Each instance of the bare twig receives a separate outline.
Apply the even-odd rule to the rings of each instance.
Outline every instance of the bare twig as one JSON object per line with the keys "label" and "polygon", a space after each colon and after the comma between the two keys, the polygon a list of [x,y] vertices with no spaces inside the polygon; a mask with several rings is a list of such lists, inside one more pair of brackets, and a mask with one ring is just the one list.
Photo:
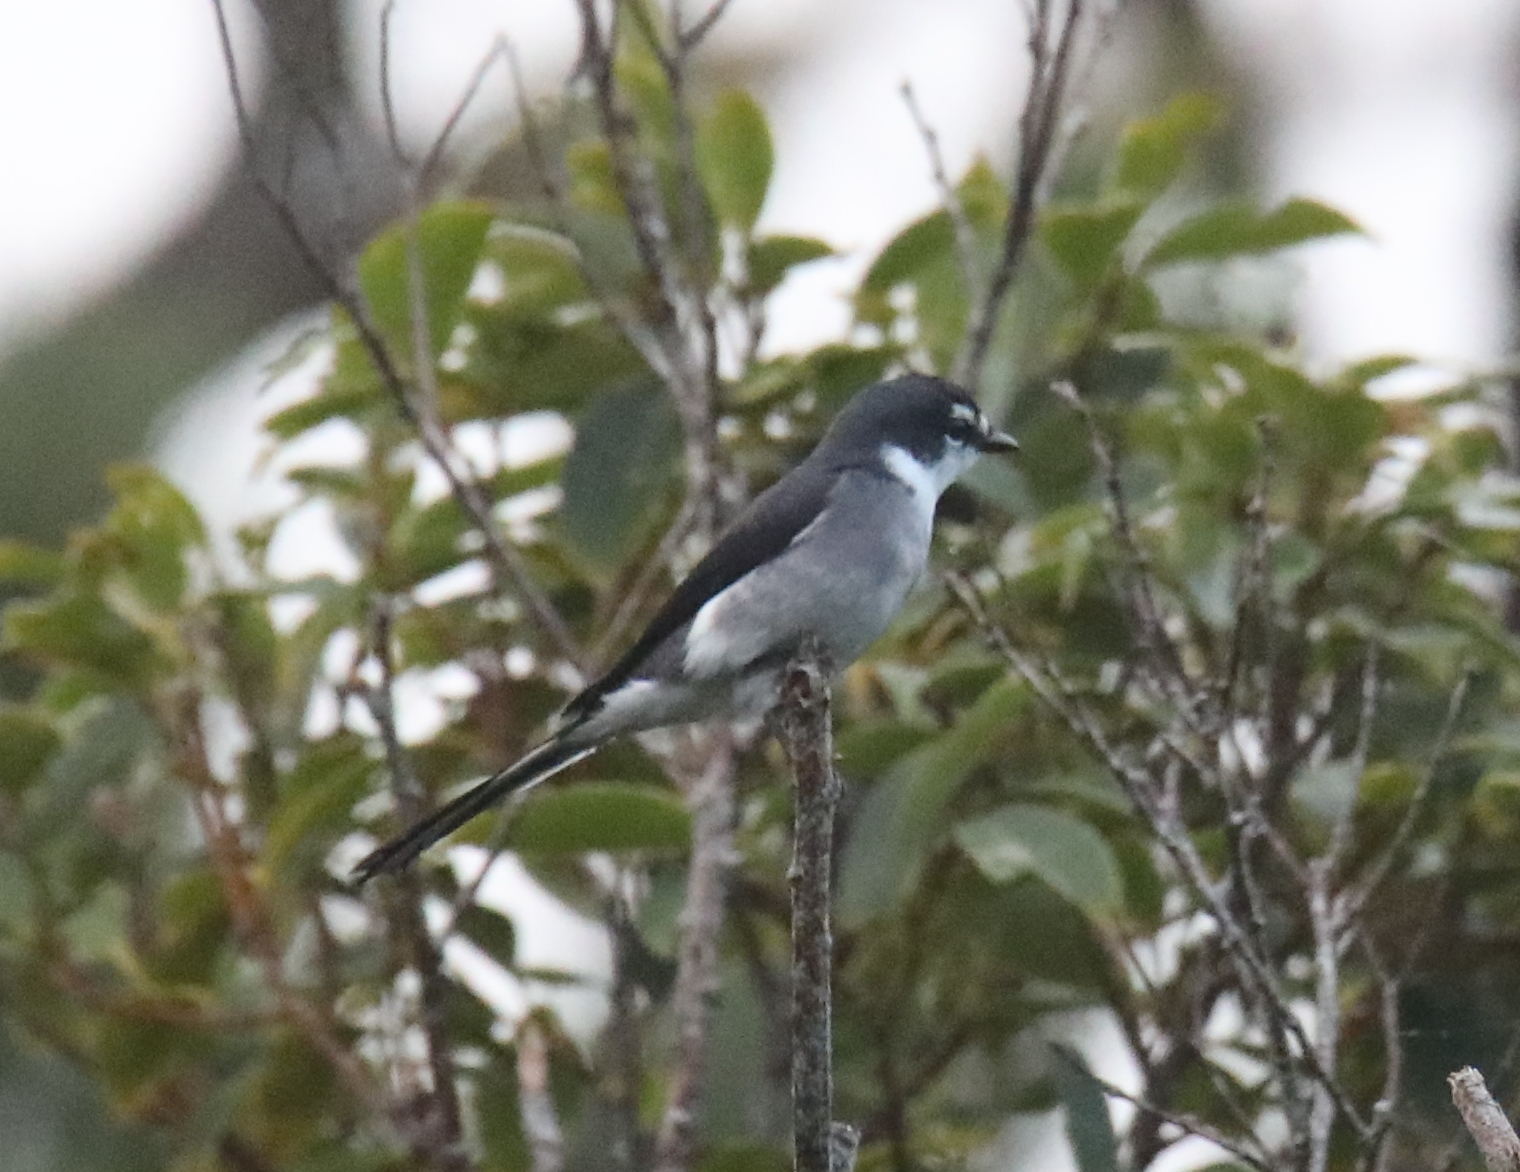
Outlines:
{"label": "bare twig", "polygon": [[[400,954],[419,977],[418,1012],[426,1045],[431,1084],[427,1094],[427,1120],[419,1130],[419,1140],[429,1146],[428,1163],[446,1172],[467,1172],[474,1165],[465,1147],[454,1057],[448,1036],[446,1006],[447,988],[438,947],[429,934],[423,911],[425,895],[420,874],[410,869],[397,878],[387,916]],[[366,703],[378,727],[398,812],[407,825],[418,821],[430,811],[426,791],[414,773],[397,734],[395,721],[391,615],[389,601],[382,598],[374,606],[370,649],[381,675],[378,684],[366,691]]]}
{"label": "bare twig", "polygon": [[848,1123],[836,1121],[830,1124],[829,1141],[829,1159],[831,1172],[853,1172],[856,1166],[861,1135],[860,1130]]}
{"label": "bare twig", "polygon": [[671,1079],[656,1144],[655,1168],[661,1172],[681,1172],[690,1167],[695,1150],[697,1114],[706,1071],[706,1049],[712,1000],[721,985],[719,946],[725,912],[727,877],[733,865],[734,750],[730,733],[717,729],[705,738],[705,760],[687,785],[686,802],[692,814],[692,847],[685,898],[679,919],[678,965],[672,1005],[678,1033],[676,1068]]}
{"label": "bare twig", "polygon": [[1366,1144],[1358,1167],[1360,1172],[1384,1172],[1392,1153],[1391,1141],[1396,1113],[1403,1086],[1404,1052],[1401,1025],[1398,978],[1385,966],[1368,933],[1364,930],[1358,934],[1369,965],[1376,977],[1379,997],[1379,1013],[1384,1053],[1384,1078],[1381,1093],[1372,1110],[1372,1133]]}
{"label": "bare twig", "polygon": [[1489,1172],[1520,1172],[1520,1137],[1488,1089],[1480,1072],[1469,1065],[1450,1075],[1448,1079],[1453,1101],[1469,1133],[1482,1155]]}
{"label": "bare twig", "polygon": [[379,51],[380,93],[383,117],[390,147],[394,156],[406,169],[410,169],[412,165],[402,146],[394,104],[391,80],[391,24],[397,0],[387,0],[380,15],[380,38]]}
{"label": "bare twig", "polygon": [[[582,46],[579,68],[590,80],[593,106],[608,150],[613,180],[625,209],[639,263],[656,291],[651,324],[658,352],[651,364],[667,385],[681,420],[689,496],[697,512],[694,529],[706,542],[711,540],[717,524],[718,445],[716,431],[717,341],[709,296],[696,277],[706,269],[697,254],[682,256],[652,161],[639,146],[637,124],[625,108],[615,77],[612,43],[597,14],[595,0],[575,0],[581,17]],[[648,38],[663,67],[675,110],[678,162],[687,244],[703,234],[695,229],[705,217],[705,200],[696,176],[688,115],[684,109],[683,53],[665,53],[652,33]],[[640,20],[639,6],[618,4],[613,9]]]}
{"label": "bare twig", "polygon": [[523,1020],[517,1034],[517,1069],[519,1088],[519,1103],[523,1132],[530,1154],[532,1172],[562,1172],[564,1165],[564,1139],[549,1084],[549,1050],[542,1026],[530,1015]]}
{"label": "bare twig", "polygon": [[792,897],[793,1010],[792,1015],[792,1081],[795,1172],[831,1172],[831,1133],[833,1122],[831,997],[832,947],[830,912],[834,812],[840,788],[833,764],[833,747],[827,670],[813,644],[788,665],[782,686],[780,725],[796,780],[794,852],[789,875]]}
{"label": "bare twig", "polygon": [[430,147],[418,172],[418,187],[424,190],[436,175],[448,143],[468,109],[472,105],[493,65],[508,61],[508,48],[505,38],[498,37],[478,63],[460,96],[446,118],[445,122]]}
{"label": "bare twig", "polygon": [[613,947],[613,972],[608,1004],[608,1018],[599,1043],[598,1068],[609,1110],[606,1140],[611,1166],[621,1172],[632,1172],[639,1167],[639,1112],[644,1073],[638,983],[635,974],[636,957],[641,946],[634,918],[630,873],[620,868],[614,875],[603,918]]}
{"label": "bare twig", "polygon": [[1227,952],[1238,969],[1245,991],[1256,997],[1266,1014],[1270,1033],[1280,1034],[1284,1077],[1291,1073],[1290,1057],[1295,1055],[1312,1077],[1324,1085],[1334,1104],[1362,1138],[1369,1128],[1332,1070],[1327,1069],[1268,963],[1228,903],[1222,885],[1214,879],[1198,847],[1188,833],[1175,802],[1166,799],[1170,787],[1160,787],[1146,768],[1130,761],[1113,745],[1101,724],[1078,695],[1050,668],[1042,669],[1012,643],[1005,632],[991,620],[973,586],[965,578],[947,574],[946,582],[994,651],[1028,682],[1038,697],[1103,760],[1218,927]]}
{"label": "bare twig", "polygon": [[967,293],[974,293],[981,285],[983,278],[976,236],[964,204],[948,173],[936,131],[927,120],[919,105],[911,82],[903,81],[900,93],[922,141],[929,160],[932,176],[942,204],[953,228],[957,259]]}
{"label": "bare twig", "polygon": [[1069,0],[1064,19],[1052,45],[1054,0],[1034,0],[1028,39],[1031,73],[1022,111],[1019,118],[1017,164],[999,257],[982,295],[974,299],[965,340],[954,366],[953,378],[974,391],[978,388],[1002,306],[1018,271],[1033,230],[1040,190],[1054,163],[1057,131],[1078,29],[1083,20],[1084,0]]}
{"label": "bare twig", "polygon": [[1261,1172],[1275,1172],[1266,1156],[1253,1145],[1249,1146],[1219,1131],[1190,1115],[1172,1112],[1160,1107],[1143,1097],[1131,1093],[1095,1075],[1060,1048],[1056,1048],[1055,1052],[1061,1061],[1071,1064],[1080,1076],[1091,1081],[1104,1095],[1130,1103],[1142,1112],[1152,1115],[1188,1134],[1196,1136],[1216,1145]]}
{"label": "bare twig", "polygon": [[683,29],[679,24],[680,4],[678,0],[673,6],[676,23],[676,39],[679,49],[684,52],[688,52],[696,48],[722,18],[733,0],[715,0],[706,13],[690,26]]}
{"label": "bare twig", "polygon": [[[1335,817],[1324,853],[1310,863],[1307,875],[1307,907],[1314,952],[1315,988],[1315,1044],[1319,1065],[1332,1075],[1335,1071],[1341,1038],[1340,964],[1344,923],[1336,906],[1333,889],[1338,865],[1351,844],[1356,789],[1366,768],[1381,679],[1377,643],[1371,643],[1363,665],[1357,737],[1351,760],[1353,790],[1346,803]],[[1309,1172],[1324,1172],[1328,1164],[1335,1109],[1327,1083],[1314,1087],[1309,1115]]]}
{"label": "bare twig", "polygon": [[621,599],[593,652],[593,662],[604,662],[621,648],[625,638],[648,604],[654,591],[670,568],[670,564],[681,544],[688,536],[696,511],[688,500],[680,508],[654,551],[646,561]]}
{"label": "bare twig", "polygon": [[1357,736],[1351,759],[1352,792],[1337,813],[1321,864],[1327,873],[1327,879],[1332,877],[1352,843],[1352,825],[1355,812],[1357,791],[1367,766],[1373,727],[1375,723],[1381,682],[1379,645],[1374,641],[1368,644],[1361,677],[1361,702],[1358,717]]}
{"label": "bare twig", "polygon": [[1090,447],[1103,480],[1112,531],[1125,558],[1125,575],[1119,590],[1128,603],[1145,652],[1141,659],[1161,696],[1173,703],[1193,734],[1207,740],[1210,732],[1198,714],[1198,694],[1184,664],[1180,649],[1168,630],[1164,613],[1157,598],[1150,559],[1139,538],[1121,482],[1118,463],[1090,405],[1070,381],[1056,381],[1050,389],[1079,413],[1087,430]]}
{"label": "bare twig", "polygon": [[[1246,510],[1248,538],[1236,576],[1237,613],[1231,636],[1227,665],[1223,673],[1217,705],[1221,722],[1232,711],[1235,693],[1239,685],[1250,624],[1254,619],[1263,645],[1262,657],[1269,676],[1273,650],[1275,622],[1270,570],[1271,538],[1268,514],[1268,503],[1275,466],[1276,426],[1269,417],[1263,416],[1256,421],[1261,453],[1256,484]],[[1258,723],[1265,727],[1265,719],[1259,716]]]}
{"label": "bare twig", "polygon": [[1427,801],[1437,772],[1443,763],[1462,710],[1472,675],[1464,673],[1452,691],[1444,719],[1431,752],[1430,760],[1394,834],[1388,843],[1359,879],[1342,892],[1338,902],[1337,915],[1341,924],[1349,924],[1357,917],[1389,873],[1394,862],[1408,844]]}

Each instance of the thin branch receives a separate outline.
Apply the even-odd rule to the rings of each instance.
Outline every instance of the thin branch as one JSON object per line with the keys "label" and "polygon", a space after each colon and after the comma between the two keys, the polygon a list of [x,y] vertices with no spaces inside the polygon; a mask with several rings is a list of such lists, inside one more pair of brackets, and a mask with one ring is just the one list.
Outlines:
{"label": "thin branch", "polygon": [[690,501],[685,501],[653,552],[645,562],[629,587],[623,594],[617,608],[592,653],[593,663],[603,662],[622,646],[625,638],[648,604],[652,594],[669,568],[678,548],[688,535],[696,512]]}
{"label": "thin branch", "polygon": [[1000,254],[984,292],[974,300],[964,344],[954,366],[954,380],[975,391],[979,385],[1002,306],[1012,286],[1033,231],[1040,190],[1054,162],[1057,129],[1078,29],[1084,14],[1084,0],[1071,0],[1053,48],[1050,43],[1053,0],[1035,0],[1028,40],[1031,72],[1024,104],[1019,120],[1017,165]]}
{"label": "thin branch", "polygon": [[[685,53],[695,49],[719,22],[733,0],[715,0],[706,13],[688,28],[681,29],[677,22],[676,29],[676,41],[679,51]],[[678,21],[680,9],[679,0],[673,6]]]}
{"label": "thin branch", "polygon": [[1094,1075],[1085,1066],[1079,1068],[1081,1075],[1094,1083],[1106,1096],[1128,1102],[1144,1113],[1150,1114],[1188,1134],[1201,1138],[1219,1147],[1260,1172],[1274,1172],[1273,1166],[1265,1155],[1253,1145],[1249,1146],[1215,1129],[1208,1124],[1188,1114],[1172,1112],[1160,1107],[1143,1097],[1131,1093]]}
{"label": "thin branch", "polygon": [[[682,423],[689,495],[697,511],[696,531],[708,542],[716,530],[718,457],[714,400],[718,383],[716,330],[708,294],[692,277],[704,267],[679,253],[653,162],[639,146],[637,123],[624,107],[614,71],[614,51],[596,13],[595,0],[575,0],[581,15],[582,44],[579,68],[590,80],[593,106],[608,152],[613,181],[624,207],[641,267],[659,294],[653,301],[653,331],[663,360],[653,368],[666,382]],[[693,227],[702,214],[693,210],[693,203],[706,204],[696,176],[688,115],[684,111],[682,59],[663,52],[651,33],[652,48],[659,54],[676,111],[679,165],[684,212]],[[613,10],[641,19],[640,7],[617,0]]]}
{"label": "thin branch", "polygon": [[443,126],[434,140],[418,172],[418,185],[425,189],[435,175],[442,161],[443,152],[466,112],[474,102],[492,66],[499,61],[507,61],[508,50],[505,38],[499,36],[477,64],[459,98],[449,113]]}
{"label": "thin branch", "polygon": [[608,1110],[605,1141],[611,1166],[621,1172],[631,1172],[638,1167],[640,1098],[644,1083],[644,1072],[638,980],[636,970],[642,945],[634,919],[631,873],[621,868],[614,874],[604,908],[604,923],[613,948],[613,974],[608,1000],[608,1016],[598,1045],[597,1068]]}
{"label": "thin branch", "polygon": [[735,755],[731,734],[721,728],[706,736],[705,760],[686,786],[686,801],[692,815],[692,846],[685,897],[678,921],[680,934],[672,1009],[677,1031],[676,1061],[656,1142],[654,1167],[661,1172],[683,1172],[691,1166],[696,1150],[698,1112],[705,1080],[707,1043],[713,1000],[721,985],[719,944],[725,916],[727,879],[734,862],[733,828]]}
{"label": "thin branch", "polygon": [[523,1134],[530,1152],[531,1172],[562,1172],[564,1165],[564,1138],[550,1089],[549,1052],[543,1028],[530,1014],[520,1025],[516,1041],[519,1100]]}
{"label": "thin branch", "polygon": [[[1313,943],[1315,979],[1315,1052],[1320,1065],[1331,1077],[1335,1073],[1341,1032],[1339,955],[1339,937],[1330,895],[1332,855],[1328,854],[1311,865],[1308,910]],[[1335,1105],[1330,1094],[1329,1081],[1325,1080],[1313,1090],[1308,1122],[1309,1172],[1325,1172],[1328,1164],[1331,1134],[1335,1116]]]}
{"label": "thin branch", "polygon": [[[1234,694],[1239,685],[1250,621],[1255,620],[1263,646],[1263,665],[1270,677],[1273,654],[1275,623],[1270,570],[1271,537],[1268,520],[1268,501],[1275,468],[1276,426],[1268,416],[1257,419],[1257,432],[1262,447],[1256,484],[1246,510],[1246,521],[1249,538],[1236,573],[1238,608],[1232,631],[1227,665],[1223,677],[1217,704],[1221,720],[1231,711]],[[1265,728],[1264,713],[1257,721]]]}
{"label": "thin branch", "polygon": [[1352,825],[1359,785],[1367,766],[1373,725],[1376,718],[1381,681],[1379,644],[1373,640],[1369,644],[1363,666],[1361,684],[1361,703],[1358,715],[1357,736],[1351,759],[1352,791],[1348,800],[1337,814],[1323,858],[1319,862],[1326,872],[1327,878],[1332,877],[1352,842]]}
{"label": "thin branch", "polygon": [[668,363],[662,344],[655,334],[607,290],[599,276],[586,262],[584,254],[575,241],[569,214],[569,201],[564,185],[556,174],[542,130],[535,115],[525,82],[521,61],[512,42],[508,40],[503,43],[524,143],[532,170],[547,208],[553,217],[556,229],[572,250],[579,273],[601,308],[654,372],[664,378]]}
{"label": "thin branch", "polygon": [[247,846],[227,808],[227,794],[211,768],[201,720],[202,698],[196,690],[186,687],[173,696],[161,697],[160,725],[172,731],[173,773],[184,780],[191,795],[191,806],[239,945],[258,967],[285,1023],[303,1036],[324,1057],[349,1095],[378,1123],[390,1128],[397,1139],[417,1150],[413,1126],[359,1058],[345,1045],[328,1011],[291,986],[286,978],[284,951],[260,886],[251,879],[251,860]]}
{"label": "thin branch", "polygon": [[1431,791],[1437,771],[1443,763],[1462,710],[1472,677],[1465,672],[1453,690],[1426,769],[1392,838],[1360,878],[1343,892],[1337,902],[1337,913],[1340,924],[1345,925],[1354,921],[1389,873],[1394,862],[1408,844]]}
{"label": "thin branch", "polygon": [[1105,490],[1113,534],[1118,541],[1126,563],[1127,581],[1120,591],[1129,604],[1143,649],[1150,654],[1141,657],[1141,662],[1152,666],[1158,692],[1173,703],[1194,734],[1207,742],[1210,731],[1198,717],[1196,697],[1178,645],[1167,630],[1166,619],[1155,593],[1150,559],[1140,541],[1120,479],[1118,463],[1090,405],[1070,381],[1056,381],[1050,389],[1077,412],[1083,420]]}
{"label": "thin branch", "polygon": [[975,231],[967,214],[964,203],[949,176],[936,131],[927,120],[919,105],[911,82],[905,80],[899,89],[909,114],[924,145],[936,189],[953,229],[957,260],[965,287],[969,295],[981,286],[983,279]]}
{"label": "thin branch", "polygon": [[380,15],[380,40],[379,51],[380,95],[384,122],[390,147],[394,156],[404,169],[411,170],[412,164],[402,146],[394,103],[391,75],[391,24],[397,0],[387,0]]}
{"label": "thin branch", "polygon": [[1391,1158],[1393,1126],[1403,1086],[1404,1056],[1399,999],[1400,991],[1398,978],[1385,966],[1368,933],[1363,929],[1359,935],[1367,961],[1377,980],[1380,1022],[1384,1052],[1384,1078],[1381,1093],[1372,1110],[1372,1131],[1358,1166],[1360,1172],[1383,1172]]}
{"label": "thin branch", "polygon": [[[430,1115],[421,1138],[429,1145],[429,1163],[450,1172],[467,1172],[475,1165],[465,1148],[455,1062],[448,1035],[446,1003],[448,992],[439,949],[429,934],[423,911],[425,894],[420,873],[410,869],[397,878],[387,917],[400,952],[419,977],[418,1012],[426,1046],[431,1085],[427,1098]],[[412,824],[430,812],[426,791],[412,769],[396,730],[394,700],[395,671],[392,650],[392,627],[389,600],[379,599],[374,606],[370,649],[381,675],[377,685],[365,691],[366,704],[378,727],[397,810],[405,823]]]}

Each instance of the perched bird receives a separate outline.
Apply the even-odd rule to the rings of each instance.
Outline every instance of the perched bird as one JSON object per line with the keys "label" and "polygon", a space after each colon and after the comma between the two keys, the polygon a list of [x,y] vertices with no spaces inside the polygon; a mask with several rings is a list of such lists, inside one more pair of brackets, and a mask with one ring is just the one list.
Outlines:
{"label": "perched bird", "polygon": [[777,701],[782,671],[806,638],[814,638],[837,671],[852,662],[883,633],[926,567],[938,496],[983,453],[1016,450],[1016,440],[995,429],[967,392],[939,378],[910,373],[863,389],[841,410],[809,456],[756,499],[676,589],[639,639],[609,671],[568,703],[553,733],[509,768],[483,781],[364,858],[354,871],[357,882],[404,868],[429,846],[507,796],[557,773],[616,737],[670,725],[764,715]]}

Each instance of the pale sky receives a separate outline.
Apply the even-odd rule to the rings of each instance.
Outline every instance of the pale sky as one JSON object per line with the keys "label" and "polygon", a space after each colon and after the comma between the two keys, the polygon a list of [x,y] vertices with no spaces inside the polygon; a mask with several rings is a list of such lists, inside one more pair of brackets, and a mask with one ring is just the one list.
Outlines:
{"label": "pale sky", "polygon": [[[1337,357],[1391,348],[1412,349],[1452,362],[1488,363],[1504,352],[1511,309],[1503,267],[1504,223],[1515,200],[1517,89],[1510,63],[1520,42],[1513,0],[1205,0],[1203,13],[1221,40],[1272,100],[1264,171],[1273,194],[1302,193],[1338,204],[1370,229],[1375,239],[1329,245],[1305,254],[1304,337],[1312,352]],[[47,5],[0,0],[0,156],[7,160],[8,180],[0,201],[0,348],[117,282],[205,199],[237,148],[208,0],[52,0]],[[777,306],[776,338],[802,346],[836,333],[845,320],[840,294],[890,229],[935,203],[920,145],[895,93],[910,78],[955,171],[979,149],[1003,150],[1022,75],[1020,4],[1007,0],[737,0],[717,35],[720,40],[804,45],[805,57],[767,100],[778,140],[778,169],[764,225],[823,236],[854,252],[838,266],[820,265]],[[397,9],[394,77],[398,109],[417,140],[430,138],[493,36],[508,33],[519,47],[534,86],[551,93],[574,54],[569,0],[402,0]],[[378,0],[353,0],[363,17],[355,56],[373,72]],[[508,107],[500,78],[476,118],[482,127]],[[246,4],[228,3],[245,36],[251,27]]]}

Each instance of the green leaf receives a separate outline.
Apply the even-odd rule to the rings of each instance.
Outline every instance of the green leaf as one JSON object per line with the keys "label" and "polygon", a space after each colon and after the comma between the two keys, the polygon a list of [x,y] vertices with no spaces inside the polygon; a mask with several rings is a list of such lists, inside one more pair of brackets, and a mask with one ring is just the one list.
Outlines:
{"label": "green leaf", "polygon": [[895,720],[855,720],[841,727],[836,738],[836,751],[840,766],[846,774],[853,776],[869,776],[879,774],[910,752],[924,744],[932,735],[924,729]]}
{"label": "green leaf", "polygon": [[594,573],[611,577],[643,542],[658,515],[659,507],[675,483],[679,445],[679,423],[666,393],[656,384],[641,382],[622,386],[601,394],[578,425],[574,446],[566,459],[562,484],[564,496],[559,515],[560,532]]}
{"label": "green leaf", "polygon": [[1125,128],[1111,185],[1113,189],[1138,196],[1147,201],[1153,199],[1170,186],[1180,172],[1194,143],[1217,124],[1223,112],[1218,100],[1207,94],[1190,92],[1175,96],[1160,113],[1152,117],[1131,122]]}
{"label": "green leaf", "polygon": [[625,212],[614,174],[610,150],[604,140],[579,140],[566,149],[566,166],[569,179],[568,196],[577,208],[610,216],[623,217]]}
{"label": "green leaf", "polygon": [[376,767],[357,737],[344,733],[307,746],[295,766],[282,781],[281,800],[269,825],[263,861],[273,875],[292,868],[319,866],[337,836],[350,827],[352,806],[369,790]]}
{"label": "green leaf", "polygon": [[189,568],[185,559],[191,550],[205,546],[205,529],[194,507],[178,489],[150,465],[126,464],[109,468],[106,479],[118,498],[105,526],[120,542],[124,568],[139,596],[156,609],[168,610],[180,603],[189,582]]}
{"label": "green leaf", "polygon": [[1240,203],[1227,203],[1210,209],[1173,228],[1148,252],[1144,266],[1154,268],[1181,262],[1222,260],[1233,256],[1269,254],[1305,242],[1346,234],[1360,234],[1363,229],[1341,212],[1307,199],[1296,198],[1265,214]]}
{"label": "green leaf", "polygon": [[996,756],[1015,717],[1028,705],[1029,694],[1023,683],[1005,678],[992,685],[952,728],[898,761],[886,777],[870,791],[843,854],[838,911],[842,922],[855,925],[891,909],[916,879],[925,853],[945,828],[945,809],[973,769]]}
{"label": "green leaf", "polygon": [[759,216],[771,178],[774,156],[770,131],[763,109],[748,93],[730,89],[719,96],[712,113],[699,127],[696,145],[697,164],[714,211],[722,223],[749,232]]}
{"label": "green leaf", "polygon": [[404,354],[412,354],[412,276],[411,240],[414,230],[432,360],[445,348],[459,319],[461,305],[475,273],[492,218],[490,206],[483,202],[437,203],[423,212],[414,226],[406,223],[391,226],[368,246],[359,261],[359,283],[377,328]]}
{"label": "green leaf", "polygon": [[0,933],[19,936],[30,932],[39,901],[36,885],[27,865],[18,855],[0,851]]}
{"label": "green leaf", "polygon": [[114,683],[133,686],[147,679],[159,666],[152,640],[109,608],[97,595],[71,592],[33,603],[14,603],[4,611],[4,647],[38,656],[41,661],[57,665],[90,668]]}
{"label": "green leaf", "polygon": [[836,255],[834,249],[826,243],[815,238],[786,235],[777,235],[751,241],[748,251],[749,288],[754,294],[764,296],[778,286],[793,267]]}
{"label": "green leaf", "polygon": [[65,569],[64,558],[58,553],[18,540],[0,539],[0,581],[21,584],[45,586],[56,584],[62,577]]}
{"label": "green leaf", "polygon": [[620,783],[584,783],[539,789],[528,798],[512,820],[507,841],[510,848],[524,852],[579,853],[591,851],[685,851],[690,839],[690,816],[678,795],[651,787]]}
{"label": "green leaf", "polygon": [[987,234],[999,231],[1008,209],[1008,187],[998,175],[985,155],[977,154],[957,186],[957,196],[972,226]]}
{"label": "green leaf", "polygon": [[14,706],[0,706],[0,788],[13,795],[19,794],[40,775],[44,767],[61,745],[61,738],[50,722],[39,713],[30,709]]}
{"label": "green leaf", "polygon": [[786,1172],[794,1166],[786,1152],[757,1143],[730,1142],[711,1145],[703,1154],[697,1166],[697,1172]]}
{"label": "green leaf", "polygon": [[892,289],[916,276],[930,265],[953,256],[954,228],[948,213],[941,209],[909,225],[884,247],[863,278],[857,300],[863,306],[861,315],[875,321],[877,312],[891,312],[884,299]]}
{"label": "green leaf", "polygon": [[[520,1092],[515,1057],[498,1053],[473,1077],[476,1101],[487,1108],[476,1111],[483,1172],[517,1172],[530,1166],[529,1148],[522,1131],[522,1111],[513,1108],[519,1101]],[[507,1109],[496,1109],[501,1105],[507,1105]]]}
{"label": "green leaf", "polygon": [[984,816],[959,824],[954,831],[955,840],[991,882],[1006,883],[1027,874],[1035,876],[1065,898],[1089,912],[1111,912],[1119,906],[1124,892],[1117,862],[1103,837],[1088,823],[1069,814],[1042,806],[1012,803]]}
{"label": "green leaf", "polygon": [[161,897],[157,936],[151,968],[156,979],[173,983],[211,984],[222,947],[231,929],[231,918],[216,876],[209,870],[196,870],[177,876],[166,885]]}
{"label": "green leaf", "polygon": [[264,423],[264,429],[277,439],[288,441],[334,418],[352,418],[376,406],[381,401],[376,387],[352,386],[347,388],[326,390],[273,414]]}
{"label": "green leaf", "polygon": [[459,931],[499,964],[510,968],[514,964],[516,946],[515,929],[511,920],[503,914],[477,903],[472,903],[459,917]]}
{"label": "green leaf", "polygon": [[1065,1110],[1066,1131],[1079,1172],[1118,1172],[1118,1144],[1103,1090],[1090,1074],[1080,1056],[1068,1047],[1058,1045],[1055,1078]]}
{"label": "green leaf", "polygon": [[1049,209],[1041,216],[1039,228],[1040,238],[1065,273],[1082,289],[1091,288],[1105,275],[1144,209],[1144,205],[1134,199],[1081,206]]}
{"label": "green leaf", "polygon": [[485,244],[485,256],[500,266],[504,280],[503,299],[492,308],[517,318],[541,318],[565,307],[589,302],[591,296],[577,258],[575,244],[558,234],[523,224],[503,224]]}

